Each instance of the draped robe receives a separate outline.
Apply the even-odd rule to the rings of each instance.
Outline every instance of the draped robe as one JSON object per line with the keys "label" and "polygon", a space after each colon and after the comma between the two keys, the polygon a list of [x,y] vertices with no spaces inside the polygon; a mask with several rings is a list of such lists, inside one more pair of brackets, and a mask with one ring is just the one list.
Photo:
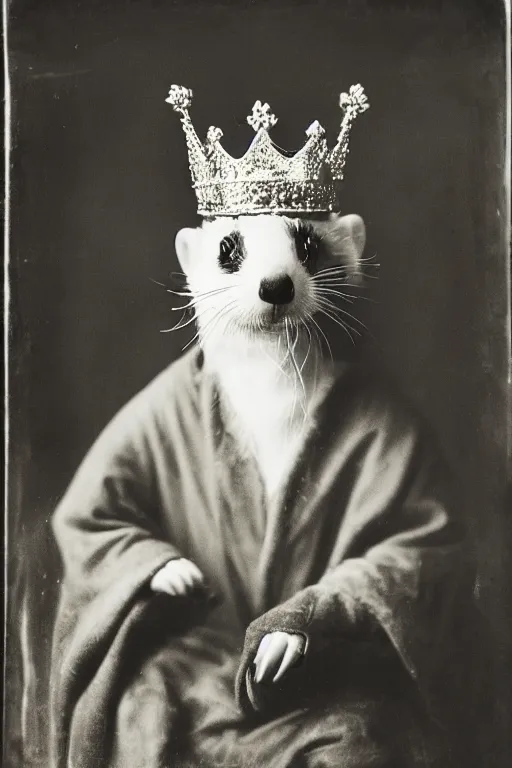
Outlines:
{"label": "draped robe", "polygon": [[[201,354],[194,349],[158,376],[113,419],[91,449],[55,513],[54,529],[65,569],[55,630],[51,682],[51,739],[53,768],[162,768],[182,765],[363,768],[470,765],[454,733],[460,724],[468,674],[463,665],[460,628],[467,632],[473,575],[457,502],[432,437],[412,410],[384,385],[353,367],[341,374],[318,410],[316,421],[280,494],[269,503],[255,460],[240,450],[214,379],[206,372]],[[302,633],[308,644],[304,659],[277,684],[258,685],[253,680],[251,663],[262,636],[274,630]],[[149,588],[150,579],[167,561],[182,556],[195,562],[206,577],[209,593],[192,597],[157,596]]]}

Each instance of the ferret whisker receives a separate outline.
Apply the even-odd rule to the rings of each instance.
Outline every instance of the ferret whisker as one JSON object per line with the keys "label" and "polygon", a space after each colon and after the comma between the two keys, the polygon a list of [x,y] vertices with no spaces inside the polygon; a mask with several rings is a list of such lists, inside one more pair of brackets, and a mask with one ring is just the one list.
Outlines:
{"label": "ferret whisker", "polygon": [[[283,356],[282,362],[281,360],[283,366],[284,366],[289,356],[289,349],[288,342],[286,345],[284,357]],[[285,329],[286,327],[286,322],[287,322],[285,317]],[[280,343],[280,338],[279,341]]]}
{"label": "ferret whisker", "polygon": [[313,292],[315,293],[320,292],[326,289],[337,290],[344,294],[350,298],[359,301],[361,295],[343,290],[346,288],[350,288],[352,287],[345,284],[330,283],[328,284],[319,284],[313,287]]}
{"label": "ferret whisker", "polygon": [[[379,347],[379,342],[375,336],[365,324],[365,323],[349,312],[336,305],[331,301],[325,297],[322,299],[320,290],[317,295],[317,299],[326,303],[330,310],[335,314],[340,313],[346,316],[363,328],[368,337]],[[344,324],[359,336],[363,336],[361,332],[345,320]],[[364,297],[356,297],[359,299]],[[372,299],[368,299],[368,301],[372,301]]]}
{"label": "ferret whisker", "polygon": [[212,336],[215,329],[218,325],[221,319],[225,319],[228,317],[236,302],[235,300],[218,311],[216,315],[208,321],[204,328],[200,329],[199,336],[199,343],[203,348],[206,341]]}
{"label": "ferret whisker", "polygon": [[[302,410],[305,418],[307,415],[305,404],[307,401],[307,393],[303,376],[302,377],[302,372],[304,364],[299,367],[294,353],[293,355],[294,363],[302,390],[303,391],[304,399],[301,403]],[[296,337],[292,348],[294,352],[299,340],[300,330],[300,325],[295,328],[296,333]]]}
{"label": "ferret whisker", "polygon": [[317,303],[324,307],[336,315],[340,313],[346,314],[348,316],[352,319],[355,319],[349,313],[345,312],[337,306],[329,299],[321,296],[317,296],[316,299]]}
{"label": "ferret whisker", "polygon": [[315,356],[315,370],[317,367],[317,352],[321,350],[321,341],[317,331],[315,327],[310,327],[308,320],[313,320],[309,312],[303,322],[309,336],[311,344],[312,352]]}
{"label": "ferret whisker", "polygon": [[283,364],[285,363],[289,355],[290,350],[289,346],[288,325],[288,321],[286,317],[285,317],[284,321],[285,325],[285,330],[286,348],[286,352],[285,356],[283,360]]}
{"label": "ferret whisker", "polygon": [[[200,328],[198,328],[196,332],[192,338],[185,345],[182,349],[182,353],[183,352],[197,340],[200,340],[200,337],[202,332]],[[196,319],[195,316],[194,319]]]}
{"label": "ferret whisker", "polygon": [[349,324],[344,322],[337,318],[328,311],[322,308],[320,311],[322,313],[329,319],[341,328],[342,328],[351,341],[351,342],[355,347],[355,342],[352,333],[357,334],[355,335],[360,336],[357,330],[352,328]]}
{"label": "ferret whisker", "polygon": [[[344,272],[337,273],[333,273],[326,275],[321,275],[317,278],[319,282],[320,281],[329,279],[348,280],[354,277],[358,277],[372,279],[378,279],[378,275],[369,275],[367,272],[359,270],[352,270],[348,273]],[[312,276],[311,280],[316,281],[316,276]]]}
{"label": "ferret whisker", "polygon": [[349,312],[336,305],[324,297],[324,301],[329,301],[331,308],[337,312],[342,313],[353,321],[359,324],[365,331],[369,332],[369,330],[363,321],[358,318]]}
{"label": "ferret whisker", "polygon": [[236,319],[236,316],[233,310],[236,309],[232,306],[230,310],[227,314],[225,320],[224,328],[224,332],[228,334],[229,330],[234,323]]}
{"label": "ferret whisker", "polygon": [[[312,325],[310,328],[310,332],[312,333],[314,341],[314,346],[313,348],[315,357],[314,358],[314,375],[313,373],[315,391],[317,385],[319,369],[319,362],[321,358],[322,354],[322,341],[318,332],[316,328]],[[331,365],[334,365],[333,361],[332,354],[329,349],[329,353],[331,358]]]}
{"label": "ferret whisker", "polygon": [[195,321],[196,318],[195,315],[186,322],[182,324],[182,321],[186,313],[184,313],[180,319],[177,324],[167,329],[161,329],[159,333],[169,333],[174,331],[178,331],[188,326]]}
{"label": "ferret whisker", "polygon": [[[296,377],[293,378],[294,385],[293,396],[293,400],[288,422],[288,426],[291,431],[291,429],[295,412],[297,395],[297,386]],[[285,331],[287,347],[287,357],[292,357],[291,352],[289,333],[289,321],[286,316],[284,320],[285,324]],[[293,367],[293,361],[292,364]]]}
{"label": "ferret whisker", "polygon": [[[356,262],[358,265],[363,264],[370,266],[374,266],[381,267],[380,263],[375,261],[377,254],[366,257],[359,257]],[[346,264],[335,264],[331,266],[323,268],[322,270],[319,270],[317,274],[324,272],[341,269],[349,270],[351,269],[350,265]]]}
{"label": "ferret whisker", "polygon": [[[293,341],[291,349],[292,349],[292,354],[294,354],[298,341],[298,330],[296,327],[295,329],[297,332]],[[290,325],[293,329],[293,326],[291,320],[289,321]]]}
{"label": "ferret whisker", "polygon": [[186,343],[182,349],[182,353],[198,339],[200,335],[200,331],[198,330],[194,336]]}
{"label": "ferret whisker", "polygon": [[[292,366],[295,372],[295,382],[294,403],[295,401],[295,396],[297,389],[297,379],[300,384],[304,395],[304,400],[306,400],[307,396],[305,385],[303,378],[295,357],[295,349],[297,345],[299,336],[299,331],[297,327],[295,338],[290,346],[289,329],[289,322],[288,318],[285,318],[285,325]],[[304,403],[299,397],[299,402],[301,406],[304,416],[307,416]]]}
{"label": "ferret whisker", "polygon": [[229,291],[236,286],[228,286],[221,288],[217,289],[203,293],[195,294],[190,294],[192,298],[191,298],[190,302],[182,307],[171,308],[171,311],[177,311],[185,309],[193,308],[198,304],[202,302],[215,295],[216,296],[223,293]]}
{"label": "ferret whisker", "polygon": [[352,344],[355,344],[354,340],[350,332],[351,331],[360,337],[360,332],[352,327],[347,323],[343,321],[331,312],[328,308],[324,307],[320,307],[319,312],[327,317],[344,330],[351,340]]}
{"label": "ferret whisker", "polygon": [[167,285],[155,279],[150,277],[149,280],[153,283],[160,286],[165,288],[166,289],[167,289]]}
{"label": "ferret whisker", "polygon": [[[335,313],[341,313],[345,315],[355,322],[359,324],[364,330],[368,331],[367,327],[363,322],[353,315],[334,304],[333,302],[326,298],[318,295],[317,300],[323,302],[325,306]],[[353,329],[356,332],[360,335],[360,332]]]}
{"label": "ferret whisker", "polygon": [[202,291],[194,292],[194,296],[200,298],[206,297],[227,291],[239,287],[240,283],[234,283],[227,286],[223,286],[213,289],[206,291]]}
{"label": "ferret whisker", "polygon": [[[180,288],[185,287],[187,281],[187,277],[184,273],[178,272],[170,272],[168,276],[170,280],[170,284],[169,282],[164,283],[149,276],[149,280],[155,284],[160,286],[169,291],[169,285],[174,283],[176,288]],[[177,285],[178,282],[182,285]],[[175,279],[178,278],[178,280]]]}
{"label": "ferret whisker", "polygon": [[225,310],[235,304],[237,300],[232,300],[232,302],[218,310],[214,307],[205,308],[203,312],[194,316],[194,319],[198,319],[204,315],[208,310],[212,310],[215,314],[213,316],[206,324],[203,329],[199,327],[196,333],[192,338],[182,349],[182,353],[192,344],[197,340],[203,343],[206,337],[208,329],[211,329],[212,324],[223,314]]}
{"label": "ferret whisker", "polygon": [[318,339],[314,339],[313,336],[312,329],[310,329],[309,325],[304,318],[301,322],[305,329],[308,336],[308,347],[301,371],[305,367],[310,353],[313,355],[313,361],[314,365],[313,374],[313,380],[314,382],[313,387],[316,388],[317,372],[317,362],[318,360],[317,351],[315,348],[315,342],[318,343]]}
{"label": "ferret whisker", "polygon": [[331,286],[321,286],[317,286],[316,294],[321,295],[324,293],[340,297],[346,302],[353,305],[355,303],[361,301],[366,301],[372,303],[377,303],[376,300],[371,297],[358,295],[348,294],[337,290]]}
{"label": "ferret whisker", "polygon": [[301,374],[304,369],[307,363],[311,348],[312,340],[310,331],[307,325],[308,324],[303,321],[301,321],[308,335],[308,345],[304,359],[300,368]]}
{"label": "ferret whisker", "polygon": [[[312,314],[308,313],[309,318],[323,338],[327,347],[330,357],[332,366],[334,364],[334,360],[332,350],[328,339],[325,333]],[[320,347],[321,345],[321,339],[320,341]]]}
{"label": "ferret whisker", "polygon": [[186,322],[182,324],[182,321],[188,310],[188,309],[185,310],[182,316],[176,325],[170,328],[161,330],[160,333],[168,333],[174,331],[180,330],[190,325],[209,310],[214,308],[210,307],[205,307],[202,312],[195,312],[190,319]]}
{"label": "ferret whisker", "polygon": [[177,291],[167,288],[166,287],[166,292],[167,292],[175,296],[189,298],[193,296],[193,294],[190,290],[184,291]]}
{"label": "ferret whisker", "polygon": [[349,279],[354,276],[367,277],[371,279],[377,279],[377,275],[369,275],[366,270],[370,267],[375,267],[381,265],[367,264],[360,268],[353,268],[342,266],[333,267],[318,271],[309,278],[313,281],[316,281],[333,277]]}
{"label": "ferret whisker", "polygon": [[[289,376],[285,370],[273,356],[269,354],[264,345],[261,338],[259,345],[261,351],[268,357],[278,370],[280,374],[284,376],[289,379]],[[260,317],[259,317],[256,324],[259,331],[262,333],[263,329]],[[279,337],[278,344],[279,344],[280,339]]]}
{"label": "ferret whisker", "polygon": [[351,268],[349,264],[343,263],[335,263],[330,266],[324,267],[321,269],[317,270],[316,275],[328,273],[334,271],[339,271],[343,270],[346,271]]}
{"label": "ferret whisker", "polygon": [[197,301],[215,295],[222,293],[227,290],[237,287],[236,285],[232,285],[214,289],[207,291],[195,292],[191,290],[183,291],[174,291],[170,289],[165,289],[170,293],[177,296],[191,299],[192,304]]}
{"label": "ferret whisker", "polygon": [[[344,293],[336,290],[333,287],[333,285],[336,287],[336,284],[332,284],[325,286],[322,284],[316,287],[318,293],[323,292],[339,296],[349,303],[353,304],[360,301],[365,301],[373,303],[377,303],[376,300],[371,297]],[[346,284],[343,284],[338,287],[345,287]]]}
{"label": "ferret whisker", "polygon": [[[281,363],[284,368],[286,368],[288,359],[290,358],[290,348],[288,342],[288,338],[286,334],[286,346],[284,355],[282,359]],[[285,328],[286,326],[286,318],[285,320]]]}
{"label": "ferret whisker", "polygon": [[341,298],[348,303],[353,304],[357,297],[355,297],[330,287],[324,286],[316,286],[315,294],[319,295],[328,294],[337,296]]}
{"label": "ferret whisker", "polygon": [[313,281],[316,281],[324,278],[336,276],[348,276],[349,270],[345,267],[336,267],[318,271],[309,278]]}
{"label": "ferret whisker", "polygon": [[[366,286],[354,284],[350,284],[343,282],[339,282],[334,281],[326,283],[319,283],[313,287],[317,290],[325,288],[338,289],[356,289],[365,290]],[[358,301],[362,299],[367,300],[373,300],[359,293],[354,292],[354,293],[351,292],[346,294],[354,299]]]}
{"label": "ferret whisker", "polygon": [[238,287],[239,284],[233,284],[228,286],[225,286],[207,291],[192,292],[192,302],[197,302],[202,301],[211,297],[220,295],[228,291],[230,291]]}
{"label": "ferret whisker", "polygon": [[355,274],[359,275],[359,273],[352,272],[350,275],[345,272],[331,272],[333,273],[315,275],[310,278],[313,283],[320,282],[333,279],[340,280],[346,280],[350,279],[351,275]]}
{"label": "ferret whisker", "polygon": [[[344,294],[331,288],[327,288],[324,286],[317,286],[313,292],[315,300],[323,299],[332,309],[345,315],[346,315],[362,325],[365,330],[368,330],[363,322],[346,310],[341,308],[330,299],[329,296],[341,296],[345,302],[346,300]],[[355,302],[351,301],[352,305]]]}
{"label": "ferret whisker", "polygon": [[[310,278],[313,283],[325,283],[330,282],[333,280],[346,283],[350,280],[352,280],[356,277],[366,278],[367,277],[375,281],[377,277],[372,275],[368,275],[363,272],[350,272],[350,274],[343,272],[338,273],[334,272],[329,275],[320,275],[320,277],[313,276],[315,277]],[[362,285],[359,282],[358,285]]]}
{"label": "ferret whisker", "polygon": [[327,270],[318,272],[311,276],[309,280],[316,281],[330,278],[349,279],[356,276],[365,278],[366,279],[378,279],[378,276],[369,274],[366,270],[371,265],[367,265],[364,269],[347,269],[346,267],[334,268]]}
{"label": "ferret whisker", "polygon": [[237,299],[233,299],[221,308],[208,322],[205,327],[201,329],[201,337],[200,341],[203,346],[204,344],[212,334],[215,329],[218,325],[221,319],[228,315],[237,303]]}
{"label": "ferret whisker", "polygon": [[[313,356],[313,388],[316,389],[318,369],[317,362],[318,364],[318,357],[314,345],[312,334],[308,324],[305,320],[301,320],[301,323],[305,329],[308,337],[308,345],[304,359],[300,368],[301,375],[305,368],[311,353]],[[304,408],[304,421],[307,416],[306,408]],[[305,396],[305,402],[307,405],[307,396]]]}

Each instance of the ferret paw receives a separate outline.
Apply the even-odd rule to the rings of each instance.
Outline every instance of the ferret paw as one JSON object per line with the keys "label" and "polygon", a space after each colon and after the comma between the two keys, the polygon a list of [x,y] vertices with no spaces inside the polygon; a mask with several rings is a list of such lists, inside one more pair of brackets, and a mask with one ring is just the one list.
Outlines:
{"label": "ferret paw", "polygon": [[158,571],[152,578],[150,584],[151,589],[155,592],[164,593],[174,596],[184,596],[198,590],[205,589],[205,580],[203,574],[194,563],[185,558],[180,558],[170,561]]}
{"label": "ferret paw", "polygon": [[304,654],[306,642],[304,636],[299,634],[277,631],[266,635],[262,639],[254,660],[254,679],[256,683],[262,683],[270,681],[276,682],[284,676],[286,672],[297,664]]}

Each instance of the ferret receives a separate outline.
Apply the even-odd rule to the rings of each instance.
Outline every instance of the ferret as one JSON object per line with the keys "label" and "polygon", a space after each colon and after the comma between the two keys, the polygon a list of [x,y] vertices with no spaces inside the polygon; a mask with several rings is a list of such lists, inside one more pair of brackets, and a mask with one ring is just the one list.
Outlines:
{"label": "ferret", "polygon": [[340,332],[350,334],[353,322],[357,320],[350,311],[348,289],[361,286],[362,279],[361,258],[365,243],[365,228],[362,218],[356,215],[329,214],[321,217],[299,218],[271,215],[224,217],[204,221],[198,229],[182,229],[175,239],[176,252],[188,286],[189,308],[193,308],[198,329],[197,337],[204,353],[205,367],[216,377],[221,395],[233,417],[233,425],[242,450],[252,453],[257,462],[268,498],[273,498],[283,484],[301,446],[314,422],[315,411],[336,376],[328,340],[318,320],[322,314],[341,326]]}
{"label": "ferret", "polygon": [[[469,600],[473,574],[447,473],[431,436],[410,408],[353,367],[349,355],[334,364],[320,323],[324,314],[338,336],[355,323],[351,292],[362,283],[365,228],[359,216],[300,217],[261,215],[217,218],[177,233],[176,250],[188,286],[181,294],[197,323],[198,350],[172,365],[125,408],[95,445],[55,514],[54,527],[66,570],[54,647],[54,729],[64,761],[92,765],[102,753],[115,755],[115,765],[169,765],[170,749],[181,748],[217,764],[244,764],[247,747],[267,765],[338,764],[345,757],[395,766],[437,760],[438,752],[433,725],[439,711],[443,751],[446,690],[437,682],[464,680],[458,665],[459,627]],[[151,600],[148,591],[178,599]]]}

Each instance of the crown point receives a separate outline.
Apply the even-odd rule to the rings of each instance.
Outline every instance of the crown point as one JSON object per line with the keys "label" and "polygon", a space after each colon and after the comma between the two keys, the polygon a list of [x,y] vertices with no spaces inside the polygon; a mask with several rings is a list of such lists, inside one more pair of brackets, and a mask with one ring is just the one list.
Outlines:
{"label": "crown point", "polygon": [[316,119],[308,128],[305,132],[307,136],[312,137],[316,136],[317,137],[323,136],[325,134],[325,130]]}
{"label": "crown point", "polygon": [[261,128],[268,130],[277,123],[277,118],[271,111],[271,109],[268,103],[263,104],[259,99],[255,103],[252,109],[252,113],[247,118],[248,123],[256,132]]}
{"label": "crown point", "polygon": [[182,86],[173,84],[170,89],[166,102],[171,104],[173,108],[176,112],[183,112],[189,108],[191,104],[193,94],[192,90]]}
{"label": "crown point", "polygon": [[359,84],[351,86],[348,93],[340,93],[339,103],[340,107],[345,110],[350,109],[356,114],[366,111],[370,106],[363,87]]}
{"label": "crown point", "polygon": [[222,130],[219,128],[211,125],[208,129],[206,138],[208,143],[212,144],[218,141],[222,138],[223,134]]}

